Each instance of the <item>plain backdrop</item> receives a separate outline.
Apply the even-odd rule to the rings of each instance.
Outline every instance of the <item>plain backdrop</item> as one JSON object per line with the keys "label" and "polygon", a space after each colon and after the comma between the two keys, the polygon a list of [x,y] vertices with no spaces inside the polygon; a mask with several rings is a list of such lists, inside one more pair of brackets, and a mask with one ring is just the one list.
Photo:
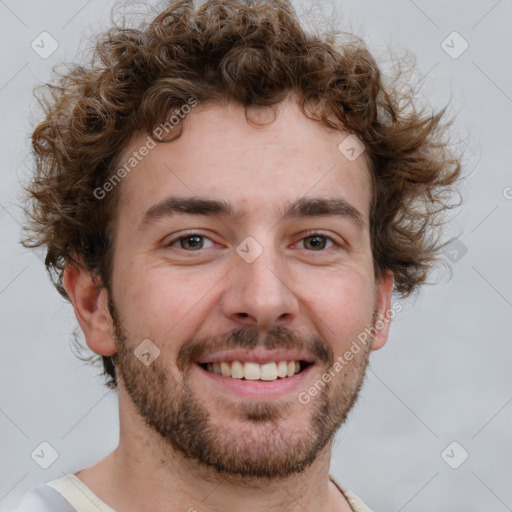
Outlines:
{"label": "plain backdrop", "polygon": [[[389,50],[410,52],[416,59],[417,77],[423,81],[422,94],[436,109],[451,100],[450,113],[456,115],[454,130],[463,142],[465,183],[461,191],[464,201],[449,229],[459,240],[445,258],[451,261],[451,274],[444,265],[431,277],[439,283],[424,288],[419,297],[404,302],[404,310],[394,319],[387,346],[372,355],[371,367],[360,399],[337,437],[333,452],[331,473],[361,496],[374,511],[512,511],[511,368],[512,256],[512,66],[512,2],[508,0],[452,1],[343,0],[332,2],[294,2],[300,13],[305,5],[313,6],[312,19],[335,19],[340,29],[361,35],[385,68]],[[20,189],[32,167],[28,139],[35,122],[33,87],[49,78],[52,65],[76,60],[85,38],[108,26],[112,1],[2,0],[0,6],[1,69],[0,74],[1,133],[0,230],[2,236],[0,286],[1,343],[0,448],[0,505],[11,508],[28,488],[96,462],[115,448],[118,438],[117,396],[105,388],[95,370],[84,365],[70,350],[71,333],[76,324],[71,306],[58,296],[47,276],[39,253],[23,249],[19,243],[21,218]],[[45,470],[31,456],[43,441],[50,444],[59,457]],[[44,58],[30,46],[45,31],[59,44],[51,56]],[[130,2],[130,10],[143,10],[139,2]]]}

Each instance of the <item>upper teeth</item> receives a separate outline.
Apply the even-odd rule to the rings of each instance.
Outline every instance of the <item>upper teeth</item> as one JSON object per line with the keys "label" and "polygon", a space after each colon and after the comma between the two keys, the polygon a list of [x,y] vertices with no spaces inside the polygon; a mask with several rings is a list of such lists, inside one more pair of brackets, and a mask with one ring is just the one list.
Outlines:
{"label": "upper teeth", "polygon": [[271,381],[275,380],[279,377],[283,378],[292,376],[300,371],[300,365],[299,361],[287,361],[271,362],[263,364],[259,364],[255,362],[247,362],[243,363],[237,360],[230,362],[223,361],[219,363],[207,363],[207,370],[214,373],[221,374],[226,377],[231,377],[239,379],[245,378],[247,380],[260,380]]}

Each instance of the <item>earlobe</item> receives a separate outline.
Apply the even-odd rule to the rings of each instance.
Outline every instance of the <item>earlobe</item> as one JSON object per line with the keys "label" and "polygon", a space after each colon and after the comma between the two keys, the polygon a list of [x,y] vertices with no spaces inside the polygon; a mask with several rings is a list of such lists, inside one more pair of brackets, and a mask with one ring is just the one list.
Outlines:
{"label": "earlobe", "polygon": [[393,274],[390,272],[385,272],[379,279],[377,283],[376,298],[376,303],[377,313],[374,326],[376,330],[376,332],[371,345],[372,350],[377,350],[383,347],[387,340],[392,316],[391,315],[391,299],[393,290],[394,280]]}
{"label": "earlobe", "polygon": [[112,321],[107,307],[108,293],[104,287],[98,286],[97,279],[87,270],[81,266],[67,262],[65,267],[63,279],[64,286],[73,306],[75,315],[84,334],[88,347],[94,352],[100,355],[109,356],[116,353],[115,343],[112,333]]}

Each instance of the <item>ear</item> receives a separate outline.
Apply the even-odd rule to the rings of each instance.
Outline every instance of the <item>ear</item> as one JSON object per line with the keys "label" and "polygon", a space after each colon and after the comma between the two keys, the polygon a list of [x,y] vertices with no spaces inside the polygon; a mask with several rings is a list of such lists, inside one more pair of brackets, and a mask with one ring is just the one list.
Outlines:
{"label": "ear", "polygon": [[376,330],[376,332],[371,345],[372,350],[377,350],[383,347],[387,340],[393,311],[391,307],[391,300],[394,282],[393,274],[391,272],[387,271],[379,278],[376,284],[376,317],[374,326]]}
{"label": "ear", "polygon": [[74,308],[75,315],[84,334],[88,347],[94,352],[100,355],[109,356],[116,353],[115,343],[112,334],[112,319],[107,307],[108,293],[104,287],[100,287],[91,273],[81,266],[66,262],[63,279],[64,286]]}

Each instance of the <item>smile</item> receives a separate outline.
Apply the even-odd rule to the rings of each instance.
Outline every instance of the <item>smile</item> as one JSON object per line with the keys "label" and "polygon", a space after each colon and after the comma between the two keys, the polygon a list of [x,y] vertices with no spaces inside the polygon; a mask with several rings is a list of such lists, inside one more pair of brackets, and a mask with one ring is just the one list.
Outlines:
{"label": "smile", "polygon": [[242,380],[263,381],[273,381],[292,377],[305,369],[311,363],[304,361],[285,361],[269,362],[262,364],[252,361],[247,361],[243,362],[236,360],[232,361],[222,361],[219,363],[204,363],[199,365],[209,372],[228,377]]}

